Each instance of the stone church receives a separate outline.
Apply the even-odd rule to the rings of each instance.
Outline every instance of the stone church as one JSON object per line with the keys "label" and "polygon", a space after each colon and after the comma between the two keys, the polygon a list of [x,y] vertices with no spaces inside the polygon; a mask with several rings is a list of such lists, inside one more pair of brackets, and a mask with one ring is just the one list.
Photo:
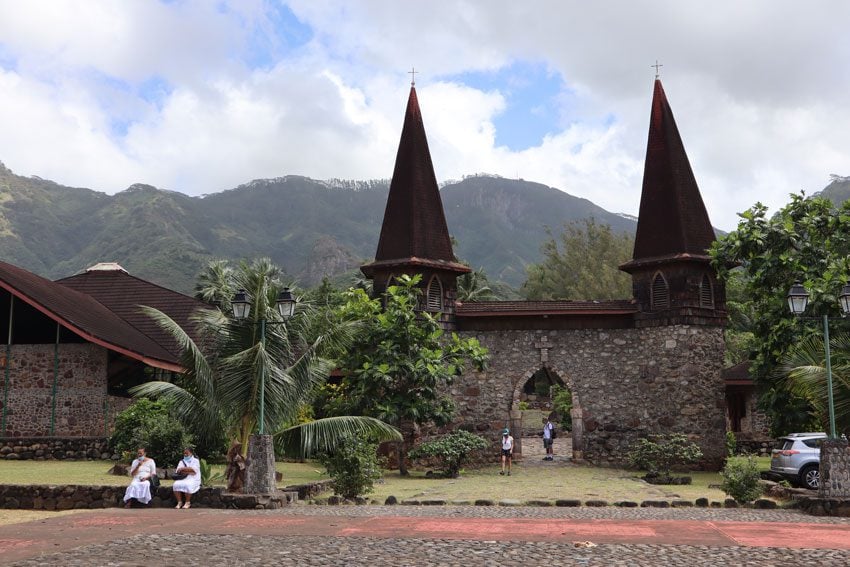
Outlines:
{"label": "stone church", "polygon": [[540,376],[569,389],[573,399],[572,422],[573,457],[597,464],[621,464],[635,439],[658,433],[685,433],[700,446],[704,454],[702,467],[720,468],[725,454],[724,441],[726,427],[723,370],[724,347],[723,330],[726,320],[725,289],[710,265],[707,251],[715,237],[662,84],[655,79],[638,223],[633,258],[619,267],[632,276],[633,297],[620,300],[492,301],[460,303],[457,299],[457,278],[471,270],[455,258],[431,159],[415,86],[411,88],[375,260],[361,267],[379,295],[399,274],[423,274],[423,309],[438,314],[444,328],[477,338],[491,353],[488,369],[463,375],[451,386],[458,410],[454,425],[495,438],[508,423],[515,432],[522,428],[520,402],[529,398],[531,381]]}

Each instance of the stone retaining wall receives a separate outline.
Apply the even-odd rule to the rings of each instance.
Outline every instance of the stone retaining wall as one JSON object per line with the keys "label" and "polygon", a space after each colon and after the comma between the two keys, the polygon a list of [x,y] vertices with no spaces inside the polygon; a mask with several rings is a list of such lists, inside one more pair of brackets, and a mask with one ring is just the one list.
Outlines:
{"label": "stone retaining wall", "polygon": [[101,437],[58,438],[10,438],[0,438],[0,459],[17,460],[107,460],[113,458],[108,446],[108,439]]}
{"label": "stone retaining wall", "polygon": [[771,439],[736,439],[736,454],[743,455],[770,456],[775,442]]}
{"label": "stone retaining wall", "polygon": [[[97,509],[124,506],[123,498],[126,486],[83,486],[73,485],[59,486],[37,485],[0,485],[0,508],[12,509],[46,510]],[[259,509],[276,509],[298,500],[298,493],[291,491],[278,491],[274,496],[266,495],[251,495],[227,493],[223,488],[203,488],[192,497],[192,505],[197,507],[214,508]],[[175,503],[171,487],[160,486],[148,507],[173,507]]]}
{"label": "stone retaining wall", "polygon": [[827,439],[822,442],[820,450],[820,481],[818,495],[820,499],[842,499],[847,501],[850,507],[850,443],[845,439]]}

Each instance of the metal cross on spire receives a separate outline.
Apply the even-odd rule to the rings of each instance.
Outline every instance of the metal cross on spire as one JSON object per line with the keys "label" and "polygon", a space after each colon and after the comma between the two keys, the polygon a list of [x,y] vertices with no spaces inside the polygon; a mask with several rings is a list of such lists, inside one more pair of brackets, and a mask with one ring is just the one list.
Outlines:
{"label": "metal cross on spire", "polygon": [[656,70],[655,80],[660,78],[660,67],[663,67],[663,64],[659,64],[657,59],[655,65],[651,65],[652,68],[653,66]]}
{"label": "metal cross on spire", "polygon": [[414,67],[411,68],[413,69],[409,72],[407,73],[411,74],[411,86],[414,87],[415,85],[415,74],[418,72],[416,72]]}

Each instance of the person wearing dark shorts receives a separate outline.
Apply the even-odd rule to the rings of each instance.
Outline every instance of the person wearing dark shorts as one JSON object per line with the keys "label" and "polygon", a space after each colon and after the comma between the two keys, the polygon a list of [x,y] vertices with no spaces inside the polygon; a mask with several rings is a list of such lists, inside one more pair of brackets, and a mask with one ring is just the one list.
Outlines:
{"label": "person wearing dark shorts", "polygon": [[511,472],[512,456],[514,443],[514,439],[510,434],[509,428],[505,428],[502,433],[503,433],[501,441],[501,468],[500,475],[506,475],[506,465],[507,467],[507,475],[510,476]]}
{"label": "person wearing dark shorts", "polygon": [[553,436],[554,426],[548,417],[543,419],[543,445],[547,455],[542,459],[549,462],[554,460],[553,448],[554,434]]}

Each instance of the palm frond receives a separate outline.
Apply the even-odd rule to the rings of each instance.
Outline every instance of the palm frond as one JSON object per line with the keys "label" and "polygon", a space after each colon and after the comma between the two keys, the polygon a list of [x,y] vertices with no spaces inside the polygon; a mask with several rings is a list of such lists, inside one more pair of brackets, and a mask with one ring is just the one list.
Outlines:
{"label": "palm frond", "polygon": [[275,447],[278,452],[288,456],[303,458],[309,457],[318,453],[332,450],[341,438],[347,435],[368,438],[376,442],[393,441],[402,441],[402,436],[398,429],[375,418],[358,416],[341,416],[321,419],[287,428],[275,433]]}

